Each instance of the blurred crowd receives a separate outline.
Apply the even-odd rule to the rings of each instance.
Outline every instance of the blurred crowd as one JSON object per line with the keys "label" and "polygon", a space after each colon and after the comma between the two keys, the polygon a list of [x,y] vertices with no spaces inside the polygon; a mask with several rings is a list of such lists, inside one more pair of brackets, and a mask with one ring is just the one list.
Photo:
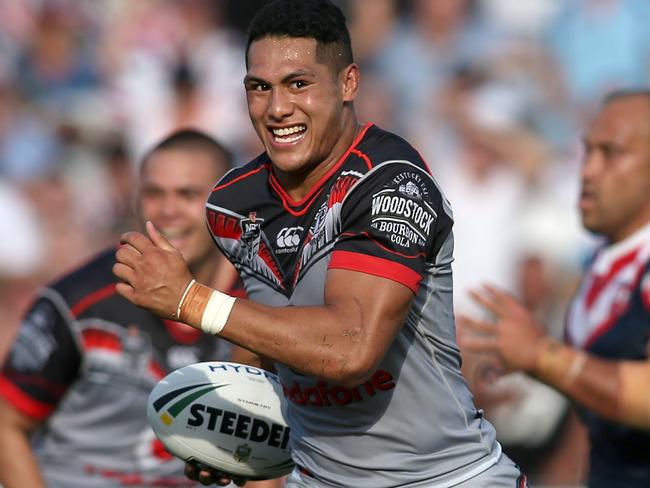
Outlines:
{"label": "blurred crowd", "polygon": [[[362,89],[356,106],[361,119],[401,134],[418,148],[453,206],[455,221],[455,299],[457,309],[476,314],[466,292],[486,281],[516,293],[558,337],[562,332],[564,306],[596,239],[581,232],[576,207],[581,150],[581,131],[600,97],[611,89],[648,86],[650,71],[650,3],[644,0],[338,0],[349,18],[356,60],[362,68]],[[135,224],[132,219],[132,183],[137,159],[161,138],[180,127],[197,127],[220,139],[242,164],[261,150],[248,119],[243,88],[245,27],[261,0],[95,0],[0,0],[0,315],[0,358],[3,354],[34,288],[83,262]],[[481,366],[491,358],[466,357],[465,370],[479,401],[495,424],[505,447],[540,484],[573,486],[582,483],[584,439],[566,399],[531,380]]]}

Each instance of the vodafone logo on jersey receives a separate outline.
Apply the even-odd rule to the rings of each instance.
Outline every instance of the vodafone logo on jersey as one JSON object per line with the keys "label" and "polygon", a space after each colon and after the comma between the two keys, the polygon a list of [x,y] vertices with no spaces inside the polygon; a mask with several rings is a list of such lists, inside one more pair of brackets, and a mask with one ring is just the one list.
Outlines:
{"label": "vodafone logo on jersey", "polygon": [[296,252],[301,240],[301,234],[305,229],[299,225],[294,227],[285,227],[281,229],[276,238],[277,253],[289,253]]}
{"label": "vodafone logo on jersey", "polygon": [[356,387],[349,388],[339,385],[331,385],[321,379],[312,385],[300,385],[297,381],[290,385],[283,385],[283,393],[288,400],[299,405],[318,407],[345,406],[351,403],[360,402],[364,402],[378,394],[394,389],[396,385],[395,379],[390,372],[383,370],[378,370],[373,374],[371,378],[364,383]]}

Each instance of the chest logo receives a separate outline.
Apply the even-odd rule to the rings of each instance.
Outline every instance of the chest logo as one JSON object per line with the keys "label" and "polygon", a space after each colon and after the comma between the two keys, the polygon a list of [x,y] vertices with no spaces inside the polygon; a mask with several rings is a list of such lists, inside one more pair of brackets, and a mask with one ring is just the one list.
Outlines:
{"label": "chest logo", "polygon": [[250,212],[248,218],[241,220],[242,234],[240,238],[241,245],[239,251],[239,256],[245,263],[251,263],[259,251],[261,236],[261,226],[265,219],[258,218],[256,212]]}
{"label": "chest logo", "polygon": [[299,226],[293,227],[285,227],[281,229],[276,238],[277,253],[291,253],[297,251],[300,241],[300,236],[304,229],[303,227]]}

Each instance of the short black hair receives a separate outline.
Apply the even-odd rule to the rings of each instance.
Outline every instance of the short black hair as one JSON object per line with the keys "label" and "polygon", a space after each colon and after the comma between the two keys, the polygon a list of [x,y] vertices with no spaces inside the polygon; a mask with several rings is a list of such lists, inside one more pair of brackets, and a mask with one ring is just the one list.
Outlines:
{"label": "short black hair", "polygon": [[159,142],[144,155],[140,167],[141,173],[144,169],[147,162],[154,153],[165,150],[175,149],[198,150],[204,151],[212,155],[212,159],[215,163],[215,168],[219,173],[224,172],[231,168],[233,163],[233,157],[231,152],[223,145],[215,139],[204,132],[194,129],[181,129],[173,132]]}
{"label": "short black hair", "polygon": [[353,62],[353,58],[350,35],[346,23],[345,17],[341,10],[329,0],[271,0],[257,12],[249,27],[246,49],[246,62],[248,66],[248,55],[250,46],[254,41],[267,37],[307,38],[317,40],[316,61],[332,65],[337,73]]}

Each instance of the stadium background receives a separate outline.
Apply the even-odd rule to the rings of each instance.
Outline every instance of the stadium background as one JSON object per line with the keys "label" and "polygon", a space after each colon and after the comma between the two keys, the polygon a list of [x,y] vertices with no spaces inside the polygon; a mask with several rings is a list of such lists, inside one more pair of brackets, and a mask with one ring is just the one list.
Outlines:
{"label": "stadium background", "polygon": [[[455,301],[458,309],[475,312],[465,293],[486,280],[515,292],[557,335],[561,335],[563,308],[584,262],[597,240],[581,231],[575,207],[580,164],[581,130],[599,98],[610,89],[647,86],[650,69],[650,1],[638,0],[338,0],[349,19],[356,59],[362,68],[362,90],[356,106],[361,119],[402,134],[419,149],[453,205],[456,221]],[[261,150],[247,118],[242,80],[244,73],[243,43],[246,24],[261,0],[93,0],[0,0],[0,318],[0,359],[4,355],[34,288],[84,261],[132,226],[132,180],[137,160],[150,145],[177,127],[199,127],[227,144],[241,164]],[[476,392],[509,452],[530,472],[534,481],[549,486],[579,486],[584,480],[585,435],[565,399],[519,375],[510,375]],[[478,364],[491,358],[466,357],[465,371],[471,382],[477,381]]]}

